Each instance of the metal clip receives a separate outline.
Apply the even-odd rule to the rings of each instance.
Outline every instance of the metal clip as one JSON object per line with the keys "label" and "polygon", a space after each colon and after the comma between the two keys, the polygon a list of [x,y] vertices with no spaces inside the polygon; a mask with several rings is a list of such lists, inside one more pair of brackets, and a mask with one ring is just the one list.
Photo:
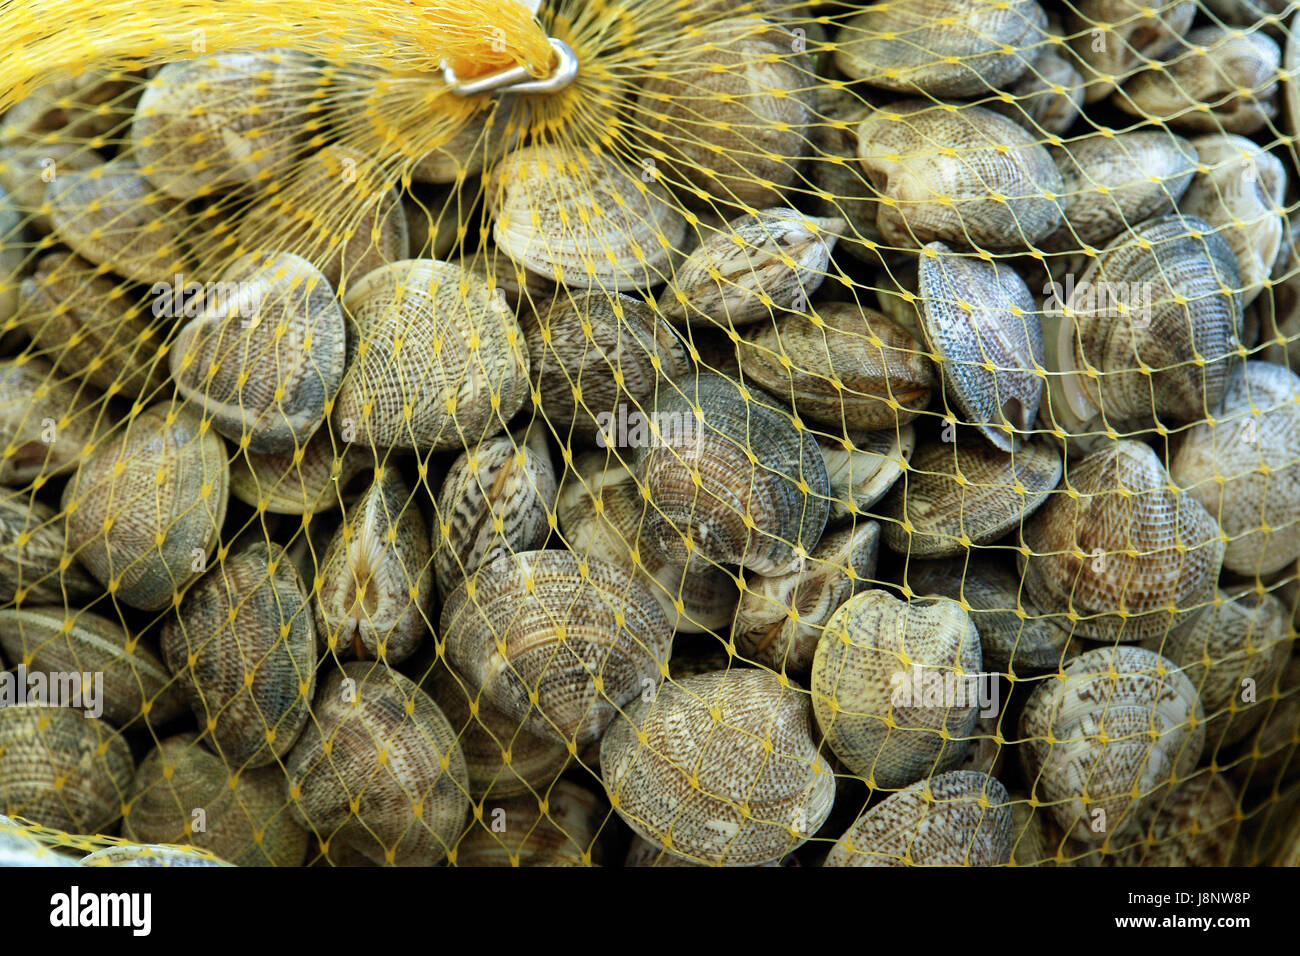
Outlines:
{"label": "metal clip", "polygon": [[573,49],[563,41],[553,37],[548,40],[558,56],[558,61],[547,77],[535,78],[523,67],[517,66],[468,80],[462,80],[445,61],[442,66],[443,78],[453,94],[460,97],[470,97],[491,94],[533,94],[554,93],[571,85],[579,73],[579,61]]}

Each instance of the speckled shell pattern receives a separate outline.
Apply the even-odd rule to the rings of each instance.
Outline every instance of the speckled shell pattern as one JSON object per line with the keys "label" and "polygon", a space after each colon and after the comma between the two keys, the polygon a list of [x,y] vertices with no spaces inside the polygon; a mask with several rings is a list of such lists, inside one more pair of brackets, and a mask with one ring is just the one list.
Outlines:
{"label": "speckled shell pattern", "polygon": [[317,639],[307,591],[295,567],[280,546],[261,543],[228,558],[187,591],[175,614],[165,622],[160,642],[164,658],[183,688],[200,725],[209,729],[203,741],[232,768],[257,767],[273,763],[287,753],[308,720],[317,663]]}
{"label": "speckled shell pattern", "polygon": [[286,761],[287,794],[292,814],[319,840],[326,851],[331,843],[341,844],[379,865],[430,866],[443,859],[461,834],[469,806],[467,766],[453,730],[434,701],[407,678],[372,662],[349,662],[320,680],[308,725]]}
{"label": "speckled shell pattern", "polygon": [[1061,671],[1062,679],[1043,679],[1026,702],[1019,728],[1023,741],[1018,749],[1035,797],[1047,804],[1064,832],[1091,846],[1121,835],[1136,822],[1136,815],[1173,782],[1187,778],[1198,762],[1205,740],[1204,712],[1191,681],[1174,664],[1143,648],[1122,645],[1088,651],[1069,661]]}
{"label": "speckled shell pattern", "polygon": [[666,684],[651,699],[639,698],[610,727],[601,742],[600,771],[616,813],[641,837],[675,855],[714,866],[754,865],[777,860],[815,834],[830,813],[835,787],[831,768],[816,747],[807,697],[767,670],[735,669],[705,673]]}
{"label": "speckled shell pattern", "polygon": [[660,435],[634,449],[633,469],[655,510],[646,517],[642,540],[675,566],[698,566],[704,562],[742,565],[761,574],[780,574],[796,566],[819,540],[828,519],[830,489],[825,464],[811,433],[798,430],[777,401],[715,373],[701,373],[672,381],[670,389],[661,389],[654,420],[660,424]]}
{"label": "speckled shell pattern", "polygon": [[21,593],[23,603],[31,605],[50,605],[67,600],[74,603],[85,601],[99,593],[100,587],[80,564],[68,558],[64,547],[66,531],[63,516],[28,492],[0,488],[0,602],[17,601]]}
{"label": "speckled shell pattern", "polygon": [[1203,771],[1171,788],[1142,815],[1144,826],[1131,844],[1105,860],[1117,866],[1172,867],[1224,867],[1230,865],[1241,823],[1237,809],[1238,796],[1223,777]]}
{"label": "speckled shell pattern", "polygon": [[[1144,67],[1144,61],[1157,60],[1180,44],[1180,38],[1187,35],[1197,11],[1197,4],[1191,0],[1170,0],[1157,7],[1136,8],[1131,0],[1081,0],[1065,11],[1064,23],[1071,48],[1087,81],[1085,101],[1092,103],[1107,96],[1126,77]],[[1103,42],[1098,43],[1094,27],[1100,23],[1115,25]]]}
{"label": "speckled shell pattern", "polygon": [[248,452],[236,454],[231,461],[230,492],[233,497],[255,508],[265,505],[267,513],[288,515],[321,514],[342,507],[341,493],[362,473],[374,465],[364,451],[333,436],[329,429],[322,427],[305,444],[291,451],[267,454]]}
{"label": "speckled shell pattern", "polygon": [[[836,757],[874,788],[895,789],[954,768],[963,758],[981,704],[968,684],[980,673],[982,662],[979,636],[967,613],[953,601],[924,599],[901,600],[882,590],[869,589],[851,598],[828,620],[813,660],[810,687],[818,724]],[[944,694],[926,693],[936,685],[943,685]]]}
{"label": "speckled shell pattern", "polygon": [[50,365],[41,358],[0,361],[0,440],[6,448],[13,447],[15,452],[0,462],[0,483],[12,486],[23,486],[40,477],[51,477],[74,469],[89,451],[88,446],[96,425],[96,412],[91,394],[75,383],[54,375]]}
{"label": "speckled shell pattern", "polygon": [[673,635],[658,601],[630,572],[615,564],[565,551],[545,550],[500,556],[445,599],[440,626],[448,658],[474,689],[482,690],[491,704],[539,737],[582,745],[598,739],[615,715],[633,699],[660,686]]}
{"label": "speckled shell pattern", "polygon": [[[456,865],[474,867],[537,866],[573,866],[600,865],[604,854],[597,838],[610,810],[594,791],[568,780],[560,780],[541,795],[525,794],[491,800],[484,808],[484,819],[473,822],[456,847]],[[504,830],[493,829],[499,821]]]}
{"label": "speckled shell pattern", "polygon": [[1013,816],[1005,786],[996,778],[984,773],[963,770],[944,773],[915,783],[880,802],[864,813],[831,849],[824,866],[1001,866],[1010,859],[1014,841]]}

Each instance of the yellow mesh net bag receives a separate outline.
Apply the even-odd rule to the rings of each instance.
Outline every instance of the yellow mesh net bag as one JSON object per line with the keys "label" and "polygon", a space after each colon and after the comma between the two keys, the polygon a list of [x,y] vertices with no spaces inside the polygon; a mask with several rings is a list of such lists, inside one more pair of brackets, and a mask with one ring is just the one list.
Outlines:
{"label": "yellow mesh net bag", "polygon": [[1279,1],[899,0],[869,4],[764,0],[425,0],[414,2],[0,2],[0,667],[0,865],[1294,865],[1300,852],[1300,660],[1293,651],[1300,533],[1300,237],[1292,217],[1296,22]]}

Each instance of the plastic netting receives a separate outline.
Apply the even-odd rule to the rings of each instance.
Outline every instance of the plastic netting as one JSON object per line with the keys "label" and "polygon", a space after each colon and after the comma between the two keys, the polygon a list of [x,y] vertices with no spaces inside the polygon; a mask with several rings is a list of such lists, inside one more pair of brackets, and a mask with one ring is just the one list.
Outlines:
{"label": "plastic netting", "polygon": [[[1297,4],[1240,0],[1140,4],[1126,0],[893,0],[872,4],[738,0],[568,0],[417,3],[72,2],[0,3],[0,446],[0,863],[123,865],[1295,865],[1300,851],[1300,657],[1292,650],[1300,588],[1300,236],[1295,225]],[[535,78],[553,70],[551,37],[573,48],[578,78],[555,92],[457,95],[449,83],[518,66]]]}

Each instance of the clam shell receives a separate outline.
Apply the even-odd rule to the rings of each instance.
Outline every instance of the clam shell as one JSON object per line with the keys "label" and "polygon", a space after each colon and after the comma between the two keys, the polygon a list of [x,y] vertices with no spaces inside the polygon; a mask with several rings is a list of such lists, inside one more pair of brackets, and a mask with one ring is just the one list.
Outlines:
{"label": "clam shell", "polygon": [[615,811],[638,835],[670,853],[702,864],[744,866],[776,861],[815,834],[831,811],[835,788],[832,770],[813,740],[808,698],[767,670],[750,669],[711,672],[665,684],[653,698],[636,700],[610,727],[601,743],[601,774]]}
{"label": "clam shell", "polygon": [[1287,663],[1280,678],[1270,687],[1259,687],[1260,707],[1265,713],[1257,728],[1250,734],[1241,749],[1242,760],[1234,775],[1242,782],[1242,790],[1252,787],[1281,792],[1300,776],[1300,657],[1293,656]]}
{"label": "clam shell", "polygon": [[580,746],[599,738],[618,710],[640,694],[653,693],[666,671],[672,633],[656,598],[623,567],[557,549],[499,556],[445,599],[440,626],[450,662],[492,705],[537,736]]}
{"label": "clam shell", "polygon": [[160,640],[163,657],[179,681],[198,720],[208,733],[204,740],[230,767],[245,768],[271,764],[288,753],[308,719],[317,662],[317,642],[306,588],[282,547],[264,543],[227,558],[185,593],[174,616],[165,622]]}
{"label": "clam shell", "polygon": [[60,172],[86,170],[103,164],[104,158],[94,150],[80,142],[47,142],[43,143],[24,143],[0,146],[0,188],[8,194],[21,218],[28,224],[43,235],[52,232],[54,227],[47,213],[43,209],[48,178],[58,176]]}
{"label": "clam shell", "polygon": [[92,394],[87,390],[56,376],[48,363],[42,359],[21,357],[0,361],[0,471],[0,482],[10,485],[24,485],[72,470],[88,452],[96,416]]}
{"label": "clam shell", "polygon": [[893,551],[915,558],[953,556],[990,544],[1021,526],[1059,484],[1062,473],[1061,455],[1045,443],[1031,442],[1009,454],[983,443],[939,442],[924,443],[913,455],[903,480],[895,485],[876,510],[883,519],[883,540]]}
{"label": "clam shell", "polygon": [[27,256],[27,241],[22,214],[17,205],[4,190],[0,188],[0,318],[7,332],[14,327],[13,319],[20,305],[19,292],[22,282],[20,275],[24,269]]}
{"label": "clam shell", "polygon": [[973,105],[944,109],[924,100],[905,100],[874,112],[859,127],[859,157],[874,187],[884,198],[876,223],[889,243],[914,248],[936,240],[990,250],[1019,250],[1036,245],[1057,228],[1063,219],[1056,199],[1064,189],[1060,174],[1045,146],[1016,122],[988,109]]}
{"label": "clam shell", "polygon": [[1010,451],[1017,447],[1035,422],[1044,387],[1044,352],[1042,331],[1032,295],[1019,275],[1008,266],[991,261],[955,255],[944,243],[927,244],[920,257],[921,316],[925,337],[940,364],[945,390],[964,424],[975,424],[986,439],[999,449]]}
{"label": "clam shell", "polygon": [[225,275],[238,289],[237,302],[210,302],[201,316],[182,327],[169,354],[170,371],[180,394],[210,416],[215,429],[234,443],[258,453],[288,452],[305,443],[326,418],[327,409],[343,379],[347,354],[347,333],[344,316],[324,275],[306,260],[286,252],[242,258]]}
{"label": "clam shell", "polygon": [[[489,100],[486,106],[473,114],[446,142],[422,156],[411,169],[411,177],[415,182],[444,184],[457,182],[479,174],[499,161],[517,145],[526,128],[526,109],[517,97],[504,96]],[[382,97],[382,88],[377,93]]]}
{"label": "clam shell", "polygon": [[0,707],[0,807],[6,815],[22,817],[41,826],[77,833],[106,833],[121,815],[135,765],[127,742],[106,722],[86,715],[83,710],[32,703]]}
{"label": "clam shell", "polygon": [[1117,645],[1086,652],[1066,663],[1059,679],[1044,679],[1029,697],[1021,718],[1020,733],[1025,739],[1019,748],[1034,798],[1045,804],[1067,835],[1092,846],[1108,839],[1122,846],[1122,834],[1136,822],[1144,809],[1157,804],[1164,788],[1189,776],[1199,759],[1205,740],[1204,714],[1191,681],[1170,662],[1143,648]]}
{"label": "clam shell", "polygon": [[1227,539],[1223,567],[1242,575],[1267,575],[1283,570],[1300,557],[1300,393],[1300,376],[1280,365],[1252,360],[1236,370],[1230,379],[1221,405],[1212,420],[1198,423],[1185,432],[1172,457],[1169,469],[1175,483],[1217,519]]}
{"label": "clam shell", "polygon": [[1086,103],[1092,103],[1107,96],[1134,71],[1178,45],[1179,39],[1188,33],[1198,8],[1193,0],[1165,0],[1158,6],[1144,6],[1136,0],[1078,0],[1066,9],[1064,23],[1068,40],[1086,80]]}
{"label": "clam shell", "polygon": [[1066,474],[1063,491],[1053,495],[1025,524],[1021,536],[1028,549],[1016,556],[1023,574],[1024,593],[1063,627],[1084,638],[1108,641],[1138,641],[1163,633],[1201,608],[1219,573],[1223,550],[1217,523],[1191,495],[1177,490],[1152,448],[1138,442],[1123,439],[1074,463]]}
{"label": "clam shell", "polygon": [[306,443],[286,452],[266,454],[247,452],[236,454],[231,464],[230,491],[234,497],[253,507],[275,514],[303,515],[327,512],[341,507],[343,492],[356,477],[373,465],[373,459],[362,449],[337,441],[328,428],[322,427]]}
{"label": "clam shell", "polygon": [[[1085,95],[1084,78],[1071,57],[1049,46],[1041,50],[1031,68],[1021,75],[1008,89],[1010,100],[994,100],[986,104],[990,108],[1016,121],[1032,134],[1044,138],[1065,134],[1080,117]],[[1064,42],[1053,36],[1051,43]]]}
{"label": "clam shell", "polygon": [[1065,853],[1067,849],[1065,839],[1047,807],[1033,805],[1030,800],[1022,794],[1012,793],[1010,797],[1013,826],[1014,842],[1010,864],[1015,866],[1048,867],[1066,864]]}
{"label": "clam shell", "polygon": [[481,818],[476,818],[457,845],[455,865],[465,867],[518,866],[583,866],[598,865],[603,856],[597,838],[610,811],[607,804],[591,790],[566,780],[561,780],[538,795],[526,794],[483,801]]}
{"label": "clam shell", "polygon": [[1145,828],[1131,845],[1123,847],[1109,861],[1120,867],[1225,867],[1230,866],[1241,823],[1237,796],[1223,777],[1210,771],[1202,771],[1190,779],[1179,783],[1160,796],[1142,816]]}
{"label": "clam shell", "polygon": [[781,576],[749,575],[732,626],[732,638],[741,655],[780,672],[808,672],[825,623],[842,604],[856,593],[868,588],[876,573],[881,525],[874,521],[864,521],[826,535],[808,557],[804,567]]}
{"label": "clam shell", "polygon": [[[858,594],[841,606],[827,623],[814,657],[810,685],[815,713],[828,746],[851,771],[865,779],[871,788],[894,789],[956,767],[965,756],[980,705],[965,692],[970,679],[982,668],[979,636],[967,613],[957,604],[946,600],[900,601],[884,591],[871,589]],[[939,684],[956,689],[956,695],[926,695],[924,691]]]}
{"label": "clam shell", "polygon": [[805,174],[813,191],[807,207],[817,216],[842,220],[847,226],[836,247],[872,264],[879,261],[877,246],[885,242],[877,226],[879,200],[863,169],[858,162],[858,127],[873,109],[858,93],[847,87],[841,88],[823,84],[816,91],[816,114],[809,134],[812,145],[811,153],[805,163]]}
{"label": "clam shell", "polygon": [[889,491],[907,467],[915,446],[915,430],[911,423],[897,429],[846,437],[837,443],[825,438],[817,438],[828,476],[831,497],[829,520],[834,522],[864,514]]}
{"label": "clam shell", "polygon": [[102,696],[95,702],[107,722],[124,730],[141,717],[155,728],[183,714],[187,707],[182,693],[156,654],[136,637],[131,637],[119,623],[87,611],[69,611],[62,607],[0,608],[0,645],[9,659],[26,667],[28,672],[93,674],[96,683],[102,679]]}
{"label": "clam shell", "polygon": [[528,358],[514,317],[500,290],[491,291],[476,275],[452,264],[430,260],[404,260],[376,269],[351,286],[343,306],[355,322],[358,350],[335,401],[332,421],[336,434],[381,447],[444,450],[464,447],[498,433],[529,396]]}
{"label": "clam shell", "polygon": [[848,227],[842,219],[809,217],[789,207],[774,207],[730,220],[722,229],[702,237],[701,243],[674,271],[658,301],[659,310],[671,321],[718,325],[724,328],[743,327],[771,317],[778,311],[802,312],[827,276],[831,253],[838,235]]}
{"label": "clam shell", "polygon": [[66,600],[77,603],[86,601],[102,592],[100,585],[68,554],[65,547],[66,529],[63,516],[33,496],[31,492],[0,488],[0,602],[21,605],[40,605],[57,603]]}
{"label": "clam shell", "polygon": [[1242,344],[1249,348],[1262,347],[1253,357],[1291,368],[1300,368],[1300,218],[1293,218],[1288,221],[1266,291],[1257,297],[1245,315]]}
{"label": "clam shell", "polygon": [[159,610],[172,604],[174,596],[201,574],[216,546],[227,505],[229,467],[223,442],[193,410],[159,403],[126,420],[124,431],[104,435],[83,459],[63,490],[62,507],[67,517],[67,547],[117,600],[142,610]]}
{"label": "clam shell", "polygon": [[[495,246],[486,244],[473,254],[465,254],[454,257],[452,263],[481,276],[491,290],[499,289],[505,294],[509,303],[517,309],[526,304],[534,306],[557,295],[556,284],[552,280],[529,271],[521,265],[517,264]],[[607,299],[616,293],[608,292],[603,294]]]}
{"label": "clam shell", "polygon": [[0,120],[0,143],[45,145],[55,140],[70,142],[94,141],[116,132],[130,119],[137,97],[139,82],[137,78],[118,71],[97,69],[43,85],[8,109]]}
{"label": "clam shell", "polygon": [[1001,866],[1010,860],[1015,834],[1007,790],[998,779],[987,774],[963,770],[940,774],[914,783],[866,811],[833,846],[823,865],[828,866]]}
{"label": "clam shell", "polygon": [[673,203],[666,188],[653,180],[647,185],[636,170],[595,151],[537,145],[515,151],[492,170],[485,185],[488,208],[493,220],[492,236],[497,248],[517,264],[568,287],[600,289],[608,293],[656,286],[666,276],[673,250],[683,248],[688,223]]}
{"label": "clam shell", "polygon": [[319,682],[311,720],[286,761],[290,810],[320,841],[326,855],[334,842],[349,848],[377,864],[429,867],[444,858],[463,831],[469,803],[466,764],[453,730],[433,700],[408,679],[377,662],[349,662]]}
{"label": "clam shell", "polygon": [[331,651],[351,651],[361,658],[376,657],[393,665],[410,656],[431,628],[430,618],[434,587],[429,530],[411,494],[394,464],[375,468],[375,483],[348,511],[343,526],[334,534],[316,577],[315,606],[318,635]]}
{"label": "clam shell", "polygon": [[810,315],[788,314],[746,332],[739,345],[740,367],[744,375],[775,396],[791,395],[795,409],[805,420],[829,427],[855,431],[894,429],[912,420],[927,406],[938,377],[920,342],[879,312],[850,303],[826,303],[816,307]]}
{"label": "clam shell", "polygon": [[105,866],[120,867],[229,867],[234,865],[209,854],[184,847],[153,844],[123,844],[103,848],[82,858],[79,865],[97,867]]}
{"label": "clam shell", "polygon": [[288,811],[284,795],[284,772],[278,767],[245,768],[231,764],[203,749],[193,734],[183,734],[163,741],[142,760],[132,781],[130,807],[123,821],[124,835],[140,843],[182,845],[202,849],[235,866],[302,866],[307,853],[309,836]]}
{"label": "clam shell", "polygon": [[643,533],[646,544],[675,566],[698,566],[701,561],[742,565],[760,574],[782,574],[796,566],[819,540],[828,516],[830,489],[824,461],[811,434],[796,427],[771,399],[712,372],[673,379],[671,390],[661,390],[652,418],[660,433],[635,449],[632,468],[654,510],[646,516]]}

